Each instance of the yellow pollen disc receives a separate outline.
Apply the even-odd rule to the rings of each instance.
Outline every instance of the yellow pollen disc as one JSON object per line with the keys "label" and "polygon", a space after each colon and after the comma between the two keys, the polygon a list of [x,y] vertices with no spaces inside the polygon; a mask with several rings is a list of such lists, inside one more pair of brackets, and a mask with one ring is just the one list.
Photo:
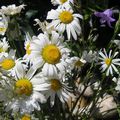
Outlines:
{"label": "yellow pollen disc", "polygon": [[5,28],[0,27],[0,32],[3,32],[7,29]]}
{"label": "yellow pollen disc", "polygon": [[29,43],[26,47],[26,54],[30,55],[31,53],[30,45]]}
{"label": "yellow pollen disc", "polygon": [[26,78],[21,78],[23,79],[20,79],[16,82],[15,87],[16,93],[19,95],[27,95],[28,96],[32,94],[33,87],[31,82]]}
{"label": "yellow pollen disc", "polygon": [[66,2],[68,0],[60,0],[60,1],[62,4]]}
{"label": "yellow pollen disc", "polygon": [[31,119],[30,115],[27,115],[27,114],[23,116],[21,120],[31,120]]}
{"label": "yellow pollen disc", "polygon": [[58,48],[54,45],[50,44],[52,45],[47,45],[43,48],[42,52],[42,56],[45,61],[50,64],[55,64],[59,62],[61,57],[61,54],[59,48]]}
{"label": "yellow pollen disc", "polygon": [[51,89],[55,91],[57,91],[61,89],[62,87],[62,85],[59,80],[55,79],[51,80]]}
{"label": "yellow pollen disc", "polygon": [[77,62],[76,60],[75,67],[80,67],[84,64],[82,62],[78,60]]}
{"label": "yellow pollen disc", "polygon": [[1,46],[0,51],[0,53],[5,52],[3,48]]}
{"label": "yellow pollen disc", "polygon": [[105,61],[106,64],[109,65],[110,65],[112,60],[110,59],[112,58],[106,58]]}
{"label": "yellow pollen disc", "polygon": [[4,59],[0,64],[0,65],[4,70],[8,70],[12,69],[15,65],[15,61],[12,59]]}
{"label": "yellow pollen disc", "polygon": [[62,23],[67,24],[71,23],[73,21],[73,17],[72,13],[71,13],[68,11],[64,11],[60,13],[59,18],[60,19]]}

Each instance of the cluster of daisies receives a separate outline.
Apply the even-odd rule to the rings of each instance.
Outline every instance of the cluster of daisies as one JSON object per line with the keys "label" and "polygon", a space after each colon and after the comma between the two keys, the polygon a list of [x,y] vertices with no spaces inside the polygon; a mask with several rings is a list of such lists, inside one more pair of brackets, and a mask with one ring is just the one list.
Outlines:
{"label": "cluster of daisies", "polygon": [[[97,66],[99,66],[101,72],[106,76],[112,76],[114,81],[117,83],[116,90],[120,90],[119,85],[120,78],[119,77],[115,78],[116,73],[120,77],[120,69],[119,70],[120,62],[120,57],[118,51],[111,50],[107,50],[104,48],[97,51],[92,50],[88,51],[84,50],[80,56],[72,56],[72,50],[68,46],[68,42],[73,40],[77,41],[80,36],[82,35],[80,22],[82,21],[83,17],[81,14],[75,12],[71,5],[75,3],[71,0],[51,0],[52,4],[58,8],[53,9],[48,12],[46,19],[52,22],[47,23],[43,32],[36,36],[32,36],[26,32],[24,46],[25,51],[25,55],[20,58],[16,57],[16,50],[12,49],[9,43],[9,38],[5,37],[9,22],[9,17],[20,13],[22,9],[24,9],[25,5],[16,6],[14,5],[7,6],[2,6],[0,10],[0,35],[2,36],[0,42],[0,100],[5,107],[5,111],[12,111],[12,116],[19,114],[22,120],[28,120],[32,119],[30,115],[36,110],[40,111],[41,109],[40,104],[45,104],[49,98],[50,102],[50,105],[54,107],[56,95],[64,105],[70,98],[76,98],[74,92],[73,87],[68,84],[71,82],[67,76],[68,74],[73,76],[73,70],[81,68],[86,64],[93,63]],[[40,24],[37,18],[36,21]],[[38,118],[32,118],[36,120]],[[111,44],[115,44],[115,42]]]}

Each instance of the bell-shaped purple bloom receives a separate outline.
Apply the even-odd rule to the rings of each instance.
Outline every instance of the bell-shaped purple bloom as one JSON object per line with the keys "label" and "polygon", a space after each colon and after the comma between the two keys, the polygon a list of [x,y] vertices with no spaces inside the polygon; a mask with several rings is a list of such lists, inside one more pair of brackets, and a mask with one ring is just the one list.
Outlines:
{"label": "bell-shaped purple bloom", "polygon": [[113,27],[111,26],[111,22],[114,22],[115,20],[116,19],[112,18],[113,11],[110,9],[108,9],[103,12],[95,12],[94,14],[95,16],[100,17],[100,22],[102,25],[106,22],[109,27]]}

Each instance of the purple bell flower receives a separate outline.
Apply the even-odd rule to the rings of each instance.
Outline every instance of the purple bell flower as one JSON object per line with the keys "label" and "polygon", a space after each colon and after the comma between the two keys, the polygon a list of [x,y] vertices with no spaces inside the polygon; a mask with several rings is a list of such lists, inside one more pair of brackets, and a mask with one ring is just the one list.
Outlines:
{"label": "purple bell flower", "polygon": [[108,26],[112,28],[111,23],[112,22],[116,21],[114,20],[116,19],[112,18],[113,11],[110,9],[108,9],[103,12],[95,12],[94,15],[98,17],[100,17],[100,22],[102,26],[105,22],[106,22]]}

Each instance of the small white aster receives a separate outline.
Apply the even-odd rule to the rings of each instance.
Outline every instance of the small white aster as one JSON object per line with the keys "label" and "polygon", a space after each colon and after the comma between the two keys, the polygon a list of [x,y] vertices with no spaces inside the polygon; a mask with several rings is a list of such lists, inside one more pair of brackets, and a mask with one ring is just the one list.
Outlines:
{"label": "small white aster", "polygon": [[99,53],[100,57],[98,58],[102,61],[99,63],[103,65],[99,68],[103,71],[101,72],[105,72],[106,70],[106,76],[109,76],[111,74],[112,76],[114,71],[115,72],[118,74],[119,72],[117,68],[116,67],[116,66],[120,66],[120,59],[119,58],[115,58],[118,54],[118,52],[115,52],[112,56],[112,50],[109,51],[109,53],[108,55],[105,49],[102,51],[104,52],[100,51]]}
{"label": "small white aster", "polygon": [[52,10],[48,12],[47,19],[52,20],[51,24],[50,22],[49,25],[47,27],[48,29],[52,27],[54,27],[54,30],[55,28],[58,32],[62,33],[66,31],[68,40],[72,39],[71,38],[71,35],[76,41],[77,39],[77,35],[80,35],[81,31],[81,27],[79,22],[80,21],[78,20],[83,18],[82,15],[74,13],[73,12],[72,8],[70,7],[58,7],[56,10],[52,9]]}
{"label": "small white aster", "polygon": [[0,12],[0,35],[4,35],[8,27],[8,20],[2,12]]}
{"label": "small white aster", "polygon": [[44,33],[39,34],[38,37],[35,37],[32,39],[36,39],[31,43],[31,55],[34,59],[34,63],[36,67],[43,67],[42,70],[45,75],[54,75],[52,74],[57,73],[58,70],[62,72],[64,72],[66,68],[67,64],[65,61],[65,60],[68,56],[70,52],[71,51],[67,48],[65,46],[63,42],[63,36],[60,36],[57,32],[53,31],[52,30],[51,35],[49,35],[46,33],[42,34]]}
{"label": "small white aster", "polygon": [[[39,83],[40,79],[36,77],[35,76],[36,69],[33,67],[31,67],[26,73],[26,71],[22,65],[23,64],[19,64],[17,67],[16,75],[13,79],[13,76],[12,79],[6,81],[10,81],[7,85],[3,85],[4,89],[0,91],[0,96],[2,97],[2,101],[3,101],[6,108],[4,109],[7,111],[12,110],[13,115],[15,114],[13,113],[19,112],[21,114],[29,113],[29,114],[35,110],[33,109],[40,110],[40,106],[39,102],[42,103],[46,102],[45,96],[42,94],[40,92],[37,88],[41,88],[41,85]],[[8,93],[9,90],[9,94],[4,94],[7,93]],[[12,80],[12,84],[11,82]],[[6,99],[3,99],[4,98]]]}
{"label": "small white aster", "polygon": [[11,4],[13,5],[3,6],[1,7],[1,11],[6,15],[14,15],[20,13],[23,8],[24,10],[25,5],[23,4],[19,6],[16,6],[15,4]]}

